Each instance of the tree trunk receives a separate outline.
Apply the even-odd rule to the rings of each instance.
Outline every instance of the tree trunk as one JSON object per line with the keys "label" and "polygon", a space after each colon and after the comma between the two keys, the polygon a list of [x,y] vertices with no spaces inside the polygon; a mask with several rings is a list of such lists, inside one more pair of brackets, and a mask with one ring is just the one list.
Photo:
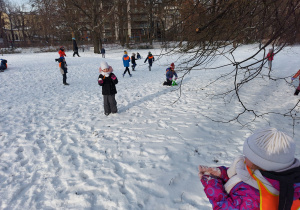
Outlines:
{"label": "tree trunk", "polygon": [[100,37],[98,33],[94,31],[92,32],[93,38],[93,43],[94,49],[94,53],[99,54],[100,54],[99,41]]}

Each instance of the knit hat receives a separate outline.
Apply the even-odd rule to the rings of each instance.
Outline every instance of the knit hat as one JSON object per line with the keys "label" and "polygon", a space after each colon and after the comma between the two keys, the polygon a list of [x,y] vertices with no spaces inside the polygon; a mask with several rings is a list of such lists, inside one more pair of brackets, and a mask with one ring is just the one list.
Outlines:
{"label": "knit hat", "polygon": [[268,128],[266,129],[258,130],[244,141],[243,152],[246,157],[254,164],[263,169],[269,171],[276,171],[281,170],[287,168],[294,163],[295,146],[296,147],[294,140],[288,136],[284,133],[279,131],[275,128]]}
{"label": "knit hat", "polygon": [[104,69],[108,69],[109,67],[110,66],[106,63],[108,62],[102,61],[100,65],[101,69],[103,70]]}
{"label": "knit hat", "polygon": [[175,64],[173,63],[171,63],[170,68],[171,66],[174,70],[175,67]]}

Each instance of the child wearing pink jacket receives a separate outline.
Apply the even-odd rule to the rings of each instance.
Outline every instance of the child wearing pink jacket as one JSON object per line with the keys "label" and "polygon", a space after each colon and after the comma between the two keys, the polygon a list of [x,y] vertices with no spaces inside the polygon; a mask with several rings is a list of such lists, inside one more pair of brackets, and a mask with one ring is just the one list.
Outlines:
{"label": "child wearing pink jacket", "polygon": [[265,210],[283,210],[298,209],[300,206],[300,161],[294,157],[296,144],[292,138],[274,128],[268,128],[257,131],[245,140],[243,148],[243,156],[237,157],[229,168],[223,166],[219,167],[215,167],[199,166],[199,176],[204,188],[204,190],[214,210],[225,210],[242,209],[257,210],[261,209]]}

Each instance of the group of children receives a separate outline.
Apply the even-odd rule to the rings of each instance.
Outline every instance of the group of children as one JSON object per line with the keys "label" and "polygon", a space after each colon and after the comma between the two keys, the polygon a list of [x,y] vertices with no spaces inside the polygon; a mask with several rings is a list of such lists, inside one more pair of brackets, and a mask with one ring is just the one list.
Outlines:
{"label": "group of children", "polygon": [[[122,60],[123,60],[123,64],[125,68],[125,70],[123,74],[123,78],[125,75],[127,71],[130,77],[132,77],[132,74],[131,74],[129,69],[130,63],[131,62],[132,71],[135,71],[136,64],[136,60],[139,59],[141,59],[141,57],[139,53],[137,53],[137,58],[135,57],[135,53],[132,53],[131,59],[128,55],[127,51],[125,49],[124,54]],[[149,67],[149,71],[151,71],[152,64],[154,61],[154,57],[151,52],[149,52],[144,62],[145,64],[148,59]]]}

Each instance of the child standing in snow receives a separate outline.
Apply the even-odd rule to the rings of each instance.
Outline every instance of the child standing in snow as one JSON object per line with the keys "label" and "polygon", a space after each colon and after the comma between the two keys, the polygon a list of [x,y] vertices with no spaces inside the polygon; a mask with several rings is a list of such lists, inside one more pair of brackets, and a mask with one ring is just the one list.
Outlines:
{"label": "child standing in snow", "polygon": [[298,70],[298,71],[291,79],[292,83],[294,79],[295,80],[299,75],[299,85],[296,89],[294,95],[298,95],[300,91],[300,70]]}
{"label": "child standing in snow", "polygon": [[270,72],[272,67],[272,63],[274,56],[273,49],[269,49],[269,52],[266,57],[268,60],[268,65]]}
{"label": "child standing in snow", "polygon": [[149,52],[148,55],[145,60],[144,62],[145,64],[148,59],[149,67],[149,71],[151,71],[152,64],[154,61],[155,60],[153,54],[152,56],[151,52]]}
{"label": "child standing in snow", "polygon": [[222,167],[215,168],[213,167],[199,166],[199,176],[204,188],[205,193],[213,207],[214,210],[218,209],[227,210],[231,209],[272,210],[283,210],[298,209],[300,206],[300,161],[294,157],[296,145],[292,138],[274,128],[270,128],[257,131],[245,140],[243,148],[243,155],[235,159],[230,168]]}
{"label": "child standing in snow", "polygon": [[123,78],[128,70],[128,74],[130,75],[130,78],[132,76],[129,70],[130,61],[130,57],[127,55],[127,51],[124,51],[123,60],[123,64],[125,68],[125,70],[123,74]]}
{"label": "child standing in snow", "polygon": [[109,115],[111,113],[117,113],[117,103],[115,99],[115,94],[117,93],[116,86],[115,86],[118,82],[118,80],[116,76],[112,73],[113,71],[112,67],[107,64],[107,62],[102,61],[99,70],[100,74],[98,78],[98,84],[103,87],[102,88],[102,92],[104,103],[104,111],[105,115]]}
{"label": "child standing in snow", "polygon": [[64,57],[60,57],[59,59],[54,59],[59,62],[59,67],[60,71],[63,76],[63,84],[66,85],[70,85],[66,82],[67,78],[67,73],[68,73],[67,69],[67,65],[65,61]]}
{"label": "child standing in snow", "polygon": [[132,71],[135,71],[135,66],[137,65],[136,62],[135,53],[132,53],[131,59],[132,67]]}
{"label": "child standing in snow", "polygon": [[175,76],[175,80],[177,80],[178,77],[177,74],[174,69],[175,69],[175,67],[174,63],[171,63],[170,67],[166,69],[166,81],[162,84],[165,85],[171,86],[172,84],[173,76]]}
{"label": "child standing in snow", "polygon": [[141,57],[139,53],[137,51],[137,59],[141,59]]}
{"label": "child standing in snow", "polygon": [[64,58],[66,55],[64,51],[66,49],[62,46],[61,45],[59,52],[58,53],[60,57],[60,58]]}

